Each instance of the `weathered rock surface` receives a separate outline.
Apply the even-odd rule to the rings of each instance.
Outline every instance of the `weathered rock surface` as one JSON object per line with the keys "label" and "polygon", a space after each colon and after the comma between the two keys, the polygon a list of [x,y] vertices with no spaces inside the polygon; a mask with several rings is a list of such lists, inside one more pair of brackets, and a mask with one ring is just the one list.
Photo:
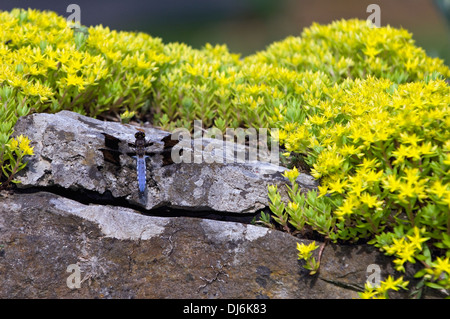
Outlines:
{"label": "weathered rock surface", "polygon": [[[380,265],[382,278],[392,271],[389,259],[368,245],[327,245],[323,253],[321,270],[318,276],[311,276],[302,268],[297,259],[296,243],[298,239],[285,233],[257,226],[228,222],[181,217],[175,218],[146,216],[127,208],[95,205],[85,205],[50,193],[41,192],[32,194],[15,194],[0,198],[0,275],[2,279],[0,298],[355,298],[366,280],[367,268],[370,264]],[[72,286],[76,283],[74,267],[80,267],[80,288]]]}
{"label": "weathered rock surface", "polygon": [[[163,150],[164,145],[162,139],[171,133],[151,128],[144,128],[147,137],[153,144],[148,150],[156,153],[147,162],[147,187],[144,200],[138,196],[135,159],[126,155],[120,157],[121,164],[119,168],[105,161],[104,156],[100,149],[105,148],[105,133],[117,137],[120,141],[119,149],[124,150],[127,144],[134,141],[135,127],[112,122],[104,122],[67,111],[63,111],[56,114],[35,114],[19,119],[15,127],[15,135],[23,134],[31,138],[35,154],[31,157],[27,166],[18,176],[19,187],[59,187],[73,191],[85,190],[100,194],[110,194],[115,198],[125,199],[131,204],[140,206],[148,210],[163,206],[181,209],[200,210],[211,210],[235,213],[247,213],[254,212],[268,206],[267,188],[268,184],[277,184],[283,192],[286,179],[280,175],[286,168],[258,161],[242,163],[232,163],[225,161],[230,154],[226,153],[224,163],[211,162],[191,163],[181,163],[162,166],[163,158],[157,153]],[[305,191],[316,188],[317,184],[311,176],[300,174],[298,181]],[[202,139],[202,144],[209,143],[211,139]]]}

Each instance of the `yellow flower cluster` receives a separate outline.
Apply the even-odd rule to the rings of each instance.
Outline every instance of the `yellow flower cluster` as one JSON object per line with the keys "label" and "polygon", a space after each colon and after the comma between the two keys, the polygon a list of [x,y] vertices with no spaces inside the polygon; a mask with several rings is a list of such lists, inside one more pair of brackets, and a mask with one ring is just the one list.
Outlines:
{"label": "yellow flower cluster", "polygon": [[366,22],[354,19],[337,21],[327,25],[320,25],[316,23],[303,31],[300,37],[289,37],[282,41],[272,44],[268,49],[248,58],[253,63],[261,62],[298,71],[308,70],[321,71],[329,75],[334,82],[341,82],[349,78],[364,78],[369,75],[386,78],[400,82],[419,80],[436,71],[446,76],[450,76],[449,70],[441,60],[428,57],[423,49],[415,46],[410,33],[403,29],[398,29],[390,27],[375,28],[368,26]]}
{"label": "yellow flower cluster", "polygon": [[314,241],[307,245],[306,245],[302,243],[297,243],[298,257],[299,259],[303,259],[307,260],[308,259],[312,256],[312,252],[316,249],[318,248],[315,241]]}
{"label": "yellow flower cluster", "polygon": [[32,10],[15,9],[10,12],[0,12],[0,87],[7,85],[14,89],[14,93],[18,98],[25,99],[28,106],[40,111],[50,108],[52,112],[66,108],[95,116],[107,111],[118,111],[125,106],[133,110],[143,106],[148,99],[159,65],[170,60],[163,52],[163,46],[160,39],[154,39],[147,35],[125,32],[116,32],[100,26],[92,27],[75,27],[67,23],[65,19],[53,12]]}
{"label": "yellow flower cluster", "polygon": [[26,137],[22,135],[21,135],[16,138],[11,139],[9,145],[9,146],[13,151],[17,153],[18,157],[21,158],[24,156],[29,155],[34,155],[33,148],[35,147],[30,147],[30,140]]}
{"label": "yellow flower cluster", "polygon": [[10,182],[16,183],[17,181],[13,179],[15,174],[26,166],[26,162],[23,161],[25,156],[34,155],[33,147],[30,147],[30,140],[26,137],[22,135],[10,139],[5,145],[0,145],[0,167],[2,168],[0,171],[0,182],[0,189],[8,186]]}
{"label": "yellow flower cluster", "polygon": [[394,238],[392,245],[387,245],[382,247],[388,255],[394,255],[398,258],[393,261],[396,266],[396,270],[405,272],[404,263],[406,262],[415,263],[415,257],[418,253],[422,251],[422,243],[430,239],[431,238],[426,237],[422,237],[425,232],[425,228],[421,229],[421,230],[414,226],[413,231],[414,235],[409,235],[402,237],[398,239]]}
{"label": "yellow flower cluster", "polygon": [[299,172],[297,168],[295,166],[292,170],[288,170],[283,173],[282,175],[288,179],[291,183],[292,184],[296,183],[295,182],[295,181],[299,175]]}
{"label": "yellow flower cluster", "polygon": [[392,276],[388,276],[388,277],[385,281],[381,281],[379,287],[373,287],[368,281],[365,285],[365,291],[359,294],[360,298],[365,299],[385,299],[389,298],[389,291],[392,290],[397,291],[401,288],[406,290],[409,282],[403,280],[403,276],[395,280]]}
{"label": "yellow flower cluster", "polygon": [[426,273],[431,275],[434,280],[443,280],[442,284],[445,285],[445,289],[450,289],[450,279],[449,281],[450,273],[450,257],[443,258],[439,257],[437,257],[435,262],[431,263],[431,267],[426,269]]}
{"label": "yellow flower cluster", "polygon": [[317,271],[320,265],[320,262],[316,261],[315,257],[312,256],[313,251],[320,247],[316,246],[316,242],[314,241],[307,245],[303,243],[297,243],[298,259],[301,260],[305,260],[306,264],[303,267],[306,269],[310,270],[310,275],[314,275]]}
{"label": "yellow flower cluster", "polygon": [[[317,200],[308,202],[319,217],[326,207],[332,211],[330,216],[332,232],[329,225],[321,233],[333,240],[341,239],[350,240],[366,238],[390,255],[395,256],[394,263],[397,270],[404,271],[405,263],[415,263],[419,258],[428,268],[421,276],[442,273],[450,250],[450,241],[445,236],[450,230],[450,167],[449,163],[450,143],[450,88],[444,80],[438,79],[399,84],[387,79],[369,77],[365,80],[346,81],[327,89],[326,96],[306,101],[307,114],[302,124],[303,130],[283,119],[279,124],[283,130],[278,134],[283,137],[288,151],[307,155],[306,161],[310,164],[312,176],[322,179]],[[295,216],[295,220],[306,219],[302,224],[293,222],[294,215],[285,221],[291,225],[304,227],[317,226],[317,216],[315,223],[308,215],[308,204],[300,216]],[[449,273],[445,273],[445,277],[429,276],[427,285],[448,289],[450,285]],[[435,250],[435,259],[429,258],[424,262],[426,252],[420,245],[424,242]],[[394,229],[400,226],[406,228],[394,236]],[[307,141],[300,141],[300,133]]]}
{"label": "yellow flower cluster", "polygon": [[[341,95],[339,85],[328,91],[329,100],[311,101],[315,105],[312,117],[306,119],[304,123],[310,134],[299,133],[299,129],[292,127],[290,131],[284,130],[286,146],[289,151],[305,152],[305,141],[300,145],[298,135],[309,136],[309,148],[320,145],[322,149],[317,155],[311,171],[316,178],[321,178],[329,193],[348,194],[347,200],[338,211],[338,215],[351,214],[359,210],[365,202],[370,208],[381,209],[382,203],[373,196],[368,195],[383,186],[399,204],[406,204],[417,199],[422,202],[432,195],[443,203],[449,205],[448,201],[450,185],[444,186],[441,182],[441,177],[447,182],[450,176],[444,171],[442,176],[428,177],[421,168],[435,160],[441,159],[443,166],[449,152],[443,149],[450,137],[450,124],[447,120],[450,116],[450,88],[443,80],[402,84],[390,91],[395,85],[391,81],[370,78],[364,81],[355,80],[352,86],[346,85],[347,94]],[[431,181],[433,185],[427,190],[427,186]],[[323,121],[313,120],[321,117]],[[331,107],[330,100],[335,101]]]}

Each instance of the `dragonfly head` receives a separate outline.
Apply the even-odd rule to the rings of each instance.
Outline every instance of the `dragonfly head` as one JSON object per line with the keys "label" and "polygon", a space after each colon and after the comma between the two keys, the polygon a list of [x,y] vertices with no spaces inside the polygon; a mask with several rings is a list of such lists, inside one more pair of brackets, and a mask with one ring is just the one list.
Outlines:
{"label": "dragonfly head", "polygon": [[139,131],[135,133],[135,138],[138,139],[145,139],[145,134],[146,133]]}

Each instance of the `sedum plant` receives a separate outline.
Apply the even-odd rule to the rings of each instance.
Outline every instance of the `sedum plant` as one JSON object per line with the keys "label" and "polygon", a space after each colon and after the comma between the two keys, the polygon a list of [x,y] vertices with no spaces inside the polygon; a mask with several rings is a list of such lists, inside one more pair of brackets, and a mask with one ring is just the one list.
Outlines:
{"label": "sedum plant", "polygon": [[347,79],[361,79],[370,76],[390,79],[397,83],[401,83],[421,80],[434,72],[438,72],[448,77],[450,72],[441,60],[428,57],[423,49],[414,45],[413,35],[406,30],[393,28],[389,26],[385,27],[375,28],[364,21],[353,19],[336,21],[328,25],[322,25],[315,23],[310,27],[305,29],[299,37],[290,36],[283,40],[272,44],[266,50],[246,58],[246,63],[256,63],[260,62],[282,67],[299,72],[307,70],[325,72],[333,82],[339,83]]}
{"label": "sedum plant", "polygon": [[[306,106],[308,114],[303,122],[293,124],[286,119],[282,133],[287,149],[292,152],[305,153],[313,176],[321,180],[319,191],[310,193],[303,199],[289,193],[291,201],[284,208],[273,211],[275,216],[286,214],[282,226],[289,223],[298,231],[302,232],[308,227],[323,235],[325,239],[335,242],[342,240],[354,242],[364,239],[389,255],[394,256],[395,269],[404,273],[406,263],[420,263],[425,267],[415,275],[424,280],[426,286],[441,289],[450,289],[450,136],[450,90],[445,81],[437,78],[418,82],[398,84],[386,79],[370,78],[363,80],[345,81],[327,90],[326,97],[310,100]],[[285,174],[295,186],[296,181],[288,176],[297,174],[295,170]],[[287,207],[300,205],[304,208],[294,212]]]}
{"label": "sedum plant", "polygon": [[25,137],[21,136],[16,138],[12,138],[11,135],[13,132],[13,127],[19,116],[24,116],[28,114],[30,109],[26,102],[26,97],[14,95],[14,90],[9,87],[5,86],[0,89],[0,165],[1,169],[0,174],[0,189],[3,189],[9,186],[11,182],[15,182],[14,175],[24,167],[24,157],[28,155],[33,155],[32,149],[29,145],[29,140]]}
{"label": "sedum plant", "polygon": [[308,270],[310,270],[310,275],[314,275],[318,271],[320,264],[320,262],[316,261],[315,257],[312,256],[312,252],[318,248],[315,241],[314,241],[307,245],[306,245],[302,243],[297,243],[298,257],[298,259],[303,260],[305,260],[306,264],[303,267]]}
{"label": "sedum plant", "polygon": [[358,295],[363,299],[389,299],[389,291],[394,290],[392,291],[397,291],[401,289],[406,290],[409,283],[408,281],[404,281],[402,277],[395,279],[391,276],[389,276],[385,281],[381,281],[379,287],[374,287],[369,283],[365,283],[365,291]]}
{"label": "sedum plant", "polygon": [[215,126],[223,131],[227,127],[276,127],[283,112],[293,122],[301,121],[306,115],[301,106],[312,97],[325,94],[322,90],[347,79],[364,78],[368,76],[387,77],[397,83],[421,80],[435,72],[448,76],[450,71],[440,60],[427,57],[422,49],[415,47],[409,32],[388,27],[375,29],[358,20],[342,20],[326,26],[314,25],[303,31],[301,37],[291,37],[270,46],[266,50],[244,58],[229,52],[225,45],[206,45],[200,49],[194,49],[184,44],[176,43],[165,44],[159,39],[143,33],[114,31],[102,26],[86,27],[67,23],[63,17],[48,11],[14,9],[9,12],[0,12],[0,64],[0,85],[14,88],[13,94],[22,94],[32,111],[56,112],[62,109],[70,109],[87,115],[119,118],[123,112],[135,112],[136,116],[168,129],[182,126],[192,128],[192,119],[201,119],[206,127]]}
{"label": "sedum plant", "polygon": [[[48,111],[54,112],[64,109],[68,109],[93,116],[97,116],[105,112],[118,112],[127,107],[132,111],[143,106],[148,99],[152,81],[156,79],[154,75],[158,69],[158,64],[163,58],[157,53],[162,47],[161,41],[141,34],[135,36],[131,33],[118,33],[99,26],[84,29],[70,26],[64,18],[52,12],[41,12],[34,10],[15,9],[10,12],[0,12],[0,25],[2,30],[0,46],[0,85],[12,87],[16,93],[24,96],[35,112]],[[149,51],[137,49],[145,46]]]}
{"label": "sedum plant", "polygon": [[16,173],[25,167],[27,163],[24,160],[25,156],[34,155],[33,151],[33,147],[30,147],[30,140],[26,137],[21,135],[15,138],[11,138],[8,142],[4,144],[0,150],[0,165],[2,169],[0,173],[0,181],[5,180],[4,182],[0,182],[0,189],[8,186],[11,182],[15,183],[19,182],[13,179],[13,178]]}

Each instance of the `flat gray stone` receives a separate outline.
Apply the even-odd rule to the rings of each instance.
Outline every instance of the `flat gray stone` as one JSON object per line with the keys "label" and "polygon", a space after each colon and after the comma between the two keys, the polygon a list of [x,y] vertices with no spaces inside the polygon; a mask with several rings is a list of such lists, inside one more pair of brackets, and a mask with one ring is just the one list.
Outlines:
{"label": "flat gray stone", "polygon": [[[41,192],[30,194],[9,194],[2,192],[0,200],[0,272],[2,279],[0,298],[253,298],[356,298],[358,290],[362,288],[367,276],[367,267],[372,264],[380,265],[383,279],[393,272],[390,259],[371,246],[363,245],[327,245],[324,251],[320,273],[311,277],[297,259],[296,242],[311,243],[306,240],[300,240],[286,233],[257,226],[195,218],[179,217],[174,218],[146,216],[127,208],[96,205],[86,205],[49,193]],[[75,287],[74,267],[79,269],[79,288]]]}
{"label": "flat gray stone", "polygon": [[[211,210],[235,213],[253,213],[268,206],[267,186],[271,184],[278,185],[284,197],[287,198],[285,184],[287,180],[280,174],[287,169],[267,162],[254,161],[241,163],[231,162],[230,150],[243,146],[234,144],[229,148],[224,148],[223,155],[216,152],[214,156],[224,156],[222,163],[214,161],[196,163],[193,158],[191,163],[182,162],[164,166],[163,158],[160,154],[164,147],[163,138],[169,136],[169,132],[151,128],[144,128],[148,140],[154,143],[148,150],[155,153],[147,162],[147,187],[143,198],[139,195],[137,181],[135,159],[126,155],[120,156],[120,167],[106,162],[101,149],[106,147],[104,133],[115,136],[119,139],[119,150],[125,151],[129,142],[134,142],[135,127],[113,122],[104,122],[67,111],[63,111],[56,114],[34,114],[19,119],[15,127],[15,135],[23,134],[31,139],[35,155],[30,157],[27,167],[18,174],[17,178],[21,183],[17,185],[22,188],[37,187],[43,189],[51,187],[75,191],[83,191],[126,200],[132,205],[140,206],[148,210],[164,206],[178,209],[199,210]],[[301,174],[298,180],[304,192],[317,188],[317,182],[309,175]],[[206,148],[210,157],[212,153],[210,145],[219,145],[217,140],[201,139],[202,147],[201,156],[206,156]]]}

